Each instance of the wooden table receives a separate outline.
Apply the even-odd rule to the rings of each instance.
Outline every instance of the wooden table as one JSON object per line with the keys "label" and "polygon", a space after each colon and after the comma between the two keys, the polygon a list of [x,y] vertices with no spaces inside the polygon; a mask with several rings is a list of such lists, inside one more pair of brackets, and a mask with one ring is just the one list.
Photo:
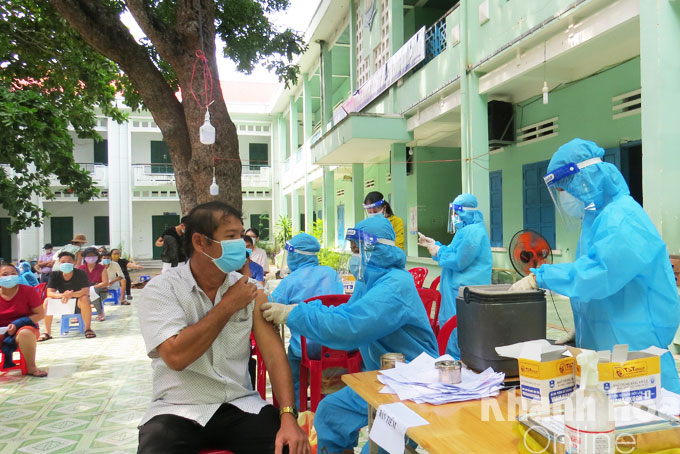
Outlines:
{"label": "wooden table", "polygon": [[[493,406],[501,409],[503,421],[496,420],[493,411],[488,411],[489,421],[482,421],[482,413],[483,405],[481,400],[470,401],[441,405],[419,404],[408,401],[402,402],[431,424],[410,428],[406,431],[408,436],[431,454],[517,454],[517,446],[519,439],[512,431],[514,417],[507,421],[508,391],[504,391],[496,398],[498,406]],[[400,401],[396,394],[380,394],[379,391],[384,385],[377,380],[377,371],[342,375],[342,380],[368,403],[369,411],[381,405]]]}

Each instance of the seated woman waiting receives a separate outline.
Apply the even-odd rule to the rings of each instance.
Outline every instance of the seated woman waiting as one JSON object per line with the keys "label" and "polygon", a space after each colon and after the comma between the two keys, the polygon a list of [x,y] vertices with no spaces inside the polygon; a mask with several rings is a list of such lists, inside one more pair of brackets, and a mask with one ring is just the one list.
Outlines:
{"label": "seated woman waiting", "polygon": [[98,313],[97,320],[101,322],[105,320],[103,305],[103,301],[106,297],[109,284],[109,280],[108,273],[105,267],[99,263],[101,258],[99,253],[95,247],[88,247],[83,251],[82,255],[84,263],[77,268],[86,272],[89,283],[100,297],[91,301]]}
{"label": "seated woman waiting", "polygon": [[37,293],[32,287],[19,284],[19,274],[13,265],[6,263],[0,263],[0,332],[5,331],[0,337],[0,343],[4,359],[3,367],[11,367],[15,365],[12,360],[13,351],[20,349],[26,363],[28,375],[43,377],[47,375],[46,371],[37,368],[35,363],[36,343],[39,332],[37,323],[44,317],[44,309]]}

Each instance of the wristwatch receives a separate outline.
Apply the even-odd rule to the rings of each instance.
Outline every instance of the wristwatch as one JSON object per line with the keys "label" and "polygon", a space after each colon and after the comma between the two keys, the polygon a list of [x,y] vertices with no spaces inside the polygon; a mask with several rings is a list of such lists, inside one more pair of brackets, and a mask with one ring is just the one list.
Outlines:
{"label": "wristwatch", "polygon": [[280,410],[280,416],[282,416],[287,413],[288,413],[292,414],[295,419],[297,419],[299,414],[297,409],[293,406],[287,406],[285,407],[281,407]]}

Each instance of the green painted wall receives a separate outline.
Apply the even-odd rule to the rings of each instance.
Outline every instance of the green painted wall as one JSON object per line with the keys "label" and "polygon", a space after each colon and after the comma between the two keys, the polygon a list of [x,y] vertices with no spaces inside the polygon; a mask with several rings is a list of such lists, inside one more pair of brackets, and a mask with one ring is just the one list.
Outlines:
{"label": "green painted wall", "polygon": [[[637,58],[607,71],[550,93],[549,104],[545,105],[537,99],[515,106],[516,128],[526,126],[558,115],[558,136],[523,146],[509,146],[502,152],[490,156],[490,171],[502,169],[503,191],[503,243],[506,248],[512,236],[523,227],[522,198],[522,165],[549,159],[559,146],[577,137],[594,141],[604,148],[614,147],[623,142],[637,140],[641,138],[640,115],[634,115],[615,120],[612,119],[612,97],[640,88],[640,74],[639,59]],[[561,219],[556,215],[556,248],[562,250],[562,256],[555,256],[556,262],[573,261],[578,237],[578,231],[567,231]],[[511,268],[506,252],[496,252],[494,256],[494,267]]]}
{"label": "green painted wall", "polygon": [[[504,45],[572,4],[575,0],[488,0],[490,20],[480,26],[479,19],[479,5],[485,0],[468,0],[461,3],[463,9],[467,4],[467,13],[470,43],[475,43],[469,47],[469,60],[474,64],[497,51]],[[521,6],[517,5],[521,2]]]}

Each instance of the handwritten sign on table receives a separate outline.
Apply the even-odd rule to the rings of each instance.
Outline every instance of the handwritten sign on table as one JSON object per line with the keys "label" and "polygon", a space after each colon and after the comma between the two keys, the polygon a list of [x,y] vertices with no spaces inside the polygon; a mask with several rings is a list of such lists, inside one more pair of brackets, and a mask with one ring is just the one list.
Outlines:
{"label": "handwritten sign on table", "polygon": [[391,454],[403,454],[405,443],[405,435],[408,428],[429,424],[428,422],[401,402],[396,403],[381,405],[377,410],[375,419],[369,435],[370,439]]}

